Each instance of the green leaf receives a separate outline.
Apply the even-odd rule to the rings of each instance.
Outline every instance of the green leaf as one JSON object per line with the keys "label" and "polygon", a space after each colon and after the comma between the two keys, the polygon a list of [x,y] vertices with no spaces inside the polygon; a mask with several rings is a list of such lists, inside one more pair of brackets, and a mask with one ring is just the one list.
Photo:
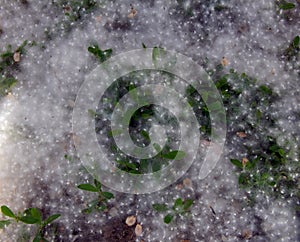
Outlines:
{"label": "green leaf", "polygon": [[208,106],[209,110],[214,111],[216,111],[221,110],[222,106],[222,104],[218,101],[216,101],[216,102],[208,104]]}
{"label": "green leaf", "polygon": [[124,130],[122,129],[113,129],[115,130],[111,130],[108,132],[108,136],[110,137],[117,136],[122,134]]}
{"label": "green leaf", "polygon": [[169,214],[167,214],[164,218],[164,223],[169,224],[172,220],[174,216],[175,215]]}
{"label": "green leaf", "polygon": [[240,168],[243,169],[243,167],[242,162],[236,159],[230,159],[231,163]]}
{"label": "green leaf", "polygon": [[174,210],[179,208],[183,206],[183,200],[180,198],[179,198],[175,200],[173,208]]}
{"label": "green leaf", "polygon": [[94,183],[96,187],[98,190],[99,191],[101,191],[102,184],[100,183],[101,182],[96,179],[94,179]]}
{"label": "green leaf", "polygon": [[97,207],[97,208],[99,211],[103,211],[108,208],[107,207],[107,206],[103,204],[103,205]]}
{"label": "green leaf", "polygon": [[152,61],[155,66],[157,65],[157,61],[162,57],[164,53],[164,49],[159,47],[154,47],[152,53]]}
{"label": "green leaf", "polygon": [[9,220],[1,220],[0,223],[0,229],[2,229],[9,225],[10,223],[11,225],[11,221]]}
{"label": "green leaf", "polygon": [[43,237],[42,236],[40,233],[37,233],[33,241],[34,242],[48,242],[48,240],[47,240]]}
{"label": "green leaf", "polygon": [[14,53],[10,51],[6,51],[6,52],[0,54],[0,57],[3,58],[13,58]]}
{"label": "green leaf", "polygon": [[126,162],[126,167],[130,169],[131,170],[136,171],[138,167],[137,166],[135,163],[130,162]]}
{"label": "green leaf", "polygon": [[92,118],[96,118],[98,116],[97,112],[92,109],[88,109],[88,113]]}
{"label": "green leaf", "polygon": [[241,185],[246,186],[248,185],[250,181],[249,180],[249,175],[245,174],[246,173],[241,173],[238,179],[238,183]]}
{"label": "green leaf", "polygon": [[153,161],[152,162],[152,172],[156,172],[160,170],[161,170],[162,166],[163,163],[159,160],[155,160]]}
{"label": "green leaf", "polygon": [[89,52],[97,56],[99,49],[98,45],[92,45],[94,46],[89,46],[88,49]]}
{"label": "green leaf", "polygon": [[278,152],[283,158],[285,156],[285,152],[281,147],[279,150],[278,148]]}
{"label": "green leaf", "polygon": [[296,48],[299,46],[300,42],[300,37],[298,36],[296,36],[293,41],[293,45],[295,49]]}
{"label": "green leaf", "polygon": [[168,208],[166,204],[153,204],[152,206],[154,210],[158,211],[159,212],[164,212],[168,210]]}
{"label": "green leaf", "polygon": [[39,233],[34,237],[33,242],[41,242],[42,238],[40,234]]}
{"label": "green leaf", "polygon": [[101,56],[100,60],[103,62],[110,58],[112,54],[113,50],[112,52],[112,49],[108,49],[103,51],[103,55]]}
{"label": "green leaf", "polygon": [[16,52],[20,52],[21,54],[24,53],[25,49],[25,45],[26,46],[28,42],[26,39],[22,44],[22,45],[17,48],[16,51]]}
{"label": "green leaf", "polygon": [[29,215],[25,215],[27,216],[23,216],[19,217],[19,220],[23,222],[23,223],[30,224],[35,224],[39,223],[39,220],[38,219],[33,217]]}
{"label": "green leaf", "polygon": [[186,199],[184,202],[183,208],[186,212],[193,204],[193,200],[189,199]]}
{"label": "green leaf", "polygon": [[9,78],[4,77],[1,81],[0,79],[0,95],[6,95],[13,87],[14,86],[16,85],[18,81],[14,78],[11,77]]}
{"label": "green leaf", "polygon": [[147,131],[143,130],[142,129],[141,134],[146,140],[146,141],[150,142],[151,141],[150,138],[149,133]]}
{"label": "green leaf", "polygon": [[285,3],[279,5],[279,8],[283,10],[289,10],[295,8],[295,4],[289,2],[285,2]]}
{"label": "green leaf", "polygon": [[158,47],[154,47],[152,53],[152,60],[155,65],[156,65],[157,60],[159,57],[159,51]]}
{"label": "green leaf", "polygon": [[102,194],[101,192],[102,196],[106,198],[106,199],[110,199],[114,198],[114,195],[112,193],[108,192],[102,192]]}
{"label": "green leaf", "polygon": [[94,208],[95,207],[88,207],[90,208],[86,208],[81,211],[82,213],[87,214],[91,214]]}
{"label": "green leaf", "polygon": [[265,85],[261,85],[260,87],[259,85],[259,90],[263,93],[267,95],[272,95],[272,89],[268,87]]}
{"label": "green leaf", "polygon": [[42,219],[42,214],[40,210],[36,208],[28,208],[30,209],[26,209],[24,212],[25,215],[36,219],[38,220],[38,223],[41,223]]}
{"label": "green leaf", "polygon": [[168,159],[175,160],[173,159],[179,160],[184,158],[186,154],[185,153],[185,152],[177,150],[164,154],[162,154],[162,157]]}
{"label": "green leaf", "polygon": [[1,211],[4,215],[12,218],[16,218],[15,214],[10,210],[11,209],[4,205],[2,206],[1,207]]}
{"label": "green leaf", "polygon": [[100,190],[94,186],[90,184],[81,184],[77,186],[79,189],[92,192],[97,192]]}
{"label": "green leaf", "polygon": [[133,84],[129,85],[128,89],[129,91],[129,95],[134,102],[139,103],[139,98],[137,88],[136,89],[135,85],[131,85]]}
{"label": "green leaf", "polygon": [[98,58],[101,63],[105,61],[111,57],[112,53],[112,49],[107,49],[103,51],[101,50],[97,44],[93,45],[89,47],[88,46],[88,51],[93,54]]}
{"label": "green leaf", "polygon": [[50,216],[45,220],[44,219],[43,224],[44,226],[51,223],[55,220],[59,218],[61,215],[59,214],[54,214]]}
{"label": "green leaf", "polygon": [[161,152],[162,149],[161,148],[159,145],[160,144],[154,143],[153,142],[153,146],[158,153]]}

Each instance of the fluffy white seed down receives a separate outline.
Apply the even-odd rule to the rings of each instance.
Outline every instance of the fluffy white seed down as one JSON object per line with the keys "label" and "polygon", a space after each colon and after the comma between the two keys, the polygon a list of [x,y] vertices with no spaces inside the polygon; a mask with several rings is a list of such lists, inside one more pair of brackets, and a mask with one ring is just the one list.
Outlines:
{"label": "fluffy white seed down", "polygon": [[[224,56],[228,62],[223,66],[228,70],[232,68],[256,78],[262,83],[270,83],[283,99],[275,105],[283,141],[299,131],[300,121],[291,114],[300,110],[300,94],[299,75],[294,71],[290,63],[287,64],[278,57],[296,35],[299,27],[296,23],[300,8],[291,11],[294,22],[289,24],[280,17],[273,0],[257,1],[214,1],[210,4],[197,4],[197,8],[191,9],[192,1],[186,1],[183,7],[185,12],[179,12],[177,1],[107,1],[69,26],[63,24],[69,20],[62,7],[57,5],[60,1],[31,0],[26,6],[19,1],[0,0],[0,49],[2,53],[8,44],[17,47],[26,39],[38,43],[34,46],[27,47],[18,64],[19,71],[13,73],[19,81],[12,93],[0,100],[0,205],[5,204],[18,212],[29,206],[44,208],[50,213],[61,213],[60,223],[64,225],[60,232],[62,238],[74,241],[81,236],[72,232],[85,230],[82,224],[89,225],[92,233],[104,233],[101,229],[111,217],[119,216],[123,218],[136,213],[138,223],[142,224],[144,241],[171,241],[183,239],[194,241],[237,241],[244,231],[261,231],[254,240],[261,241],[297,241],[298,222],[289,201],[276,201],[264,194],[257,194],[258,203],[253,207],[244,206],[242,202],[246,193],[238,188],[236,175],[226,156],[231,146],[225,147],[224,154],[217,167],[205,180],[197,180],[200,165],[196,161],[184,177],[192,181],[191,185],[177,189],[173,186],[149,195],[131,195],[117,194],[113,206],[113,211],[104,216],[96,213],[82,218],[81,211],[86,201],[90,200],[93,196],[77,189],[76,185],[87,181],[88,176],[84,172],[80,172],[80,162],[64,159],[65,154],[72,156],[76,154],[72,142],[72,109],[78,91],[85,75],[98,65],[87,49],[90,44],[97,42],[101,49],[113,48],[113,55],[141,47],[143,42],[147,47],[159,46],[179,52],[192,58],[199,63],[207,57],[210,67],[220,63]],[[179,217],[169,225],[164,224],[162,215],[152,210],[151,203],[165,203],[171,207],[175,197],[182,197],[196,199],[190,215]],[[20,236],[33,231],[18,224],[10,226],[0,233],[0,241],[20,241]],[[183,15],[188,15],[190,10],[200,19],[189,19]],[[217,11],[214,7],[217,3],[226,6],[225,10]],[[126,23],[121,29],[117,29],[117,19]],[[136,11],[133,17],[127,18],[131,10],[131,3]],[[299,144],[299,139],[294,138],[294,144]],[[246,156],[237,151],[236,156]]]}

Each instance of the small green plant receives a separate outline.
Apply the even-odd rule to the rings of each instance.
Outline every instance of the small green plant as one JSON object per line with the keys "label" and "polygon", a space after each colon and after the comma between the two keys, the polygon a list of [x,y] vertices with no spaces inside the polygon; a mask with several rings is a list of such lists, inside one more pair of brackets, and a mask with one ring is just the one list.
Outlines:
{"label": "small green plant", "polygon": [[97,57],[100,62],[100,63],[104,62],[111,57],[112,53],[112,49],[101,50],[97,44],[95,44],[93,45],[88,47],[88,51],[94,55],[96,57]]}
{"label": "small green plant", "polygon": [[23,213],[19,212],[16,214],[8,207],[4,205],[2,207],[1,205],[1,210],[2,214],[12,219],[5,220],[1,220],[0,223],[0,228],[4,228],[10,224],[14,221],[17,222],[21,222],[25,224],[36,224],[37,226],[37,231],[34,237],[33,242],[42,242],[40,241],[46,242],[47,240],[44,236],[44,230],[46,226],[52,223],[52,222],[60,217],[60,214],[54,214],[50,216],[44,220],[41,211],[37,208],[30,208],[26,209]]}
{"label": "small green plant", "polygon": [[25,48],[29,41],[25,40],[19,47],[14,50],[13,50],[11,45],[8,45],[6,50],[2,53],[0,53],[0,97],[3,96],[7,95],[11,90],[17,83],[18,81],[12,76],[11,72],[13,67],[17,65],[20,60],[19,59],[20,56],[25,53]]}
{"label": "small green plant", "polygon": [[3,96],[7,95],[11,90],[17,83],[18,82],[15,78],[11,77],[0,77],[0,97]]}
{"label": "small green plant", "polygon": [[300,38],[299,36],[295,36],[293,40],[290,43],[288,47],[284,50],[283,55],[286,57],[287,61],[297,61],[298,57],[299,59],[300,45]]}
{"label": "small green plant", "polygon": [[287,10],[294,9],[296,5],[293,3],[284,1],[278,5],[279,8],[283,10]]}
{"label": "small green plant", "polygon": [[164,216],[164,223],[169,224],[174,218],[174,217],[179,215],[180,216],[184,215],[189,212],[190,208],[193,204],[193,200],[190,199],[182,200],[182,198],[178,198],[174,201],[174,205],[170,208],[165,204],[164,203],[160,204],[152,204],[153,209],[158,212],[162,213],[166,213],[167,211],[167,215]]}
{"label": "small green plant", "polygon": [[54,2],[54,4],[56,4],[58,8],[63,9],[64,12],[69,21],[73,22],[77,21],[81,19],[86,15],[96,8],[98,1],[94,0],[80,0],[82,1],[74,0],[59,0]]}
{"label": "small green plant", "polygon": [[288,170],[287,166],[289,161],[288,158],[288,152],[278,145],[276,141],[271,137],[267,137],[267,142],[263,144],[261,149],[249,152],[249,158],[243,158],[242,160],[236,159],[231,159],[231,163],[236,166],[239,174],[238,181],[240,187],[245,188],[249,188],[252,190],[252,194],[255,194],[255,190],[262,190],[275,197],[277,197],[282,194],[285,196],[294,193],[297,188],[297,180],[291,176]]}
{"label": "small green plant", "polygon": [[[178,150],[170,150],[169,146],[166,145],[162,150],[157,143],[152,144],[158,153],[158,154],[150,159],[142,159],[138,161],[134,161],[130,160],[127,158],[123,158],[120,156],[116,161],[117,166],[120,170],[135,174],[143,174],[147,173],[156,172],[162,169],[167,166],[174,160],[180,160],[184,158],[186,154],[184,151]],[[147,136],[146,134],[143,135]],[[143,132],[146,133],[146,131]]]}
{"label": "small green plant", "polygon": [[91,201],[88,205],[88,207],[81,211],[84,213],[89,214],[93,212],[94,211],[105,211],[103,210],[107,209],[107,204],[108,200],[115,198],[113,197],[115,196],[111,193],[106,191],[102,191],[102,184],[96,179],[94,179],[94,184],[91,184],[87,183],[78,185],[77,187],[82,190],[91,192],[96,193],[98,194],[97,198]]}

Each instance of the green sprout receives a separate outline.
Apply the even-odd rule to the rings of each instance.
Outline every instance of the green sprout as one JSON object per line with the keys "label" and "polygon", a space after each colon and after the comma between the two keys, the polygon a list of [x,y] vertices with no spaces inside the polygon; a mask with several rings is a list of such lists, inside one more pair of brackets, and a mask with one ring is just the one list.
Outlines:
{"label": "green sprout", "polygon": [[88,51],[94,55],[96,57],[97,57],[101,64],[102,63],[104,62],[111,57],[112,53],[112,49],[101,50],[97,44],[95,44],[93,45],[88,47]]}
{"label": "green sprout", "polygon": [[167,215],[164,216],[164,223],[169,224],[173,220],[175,216],[182,216],[189,212],[190,211],[190,207],[193,205],[194,201],[190,199],[182,200],[182,198],[178,198],[174,201],[174,205],[170,208],[165,204],[164,203],[160,204],[152,204],[153,209],[158,212],[162,213],[166,213],[167,211]]}
{"label": "green sprout", "polygon": [[298,35],[293,38],[293,39],[290,43],[288,47],[284,50],[283,54],[287,60],[287,61],[291,61],[296,60],[299,58],[300,46],[300,39],[299,35]]}
{"label": "green sprout", "polygon": [[56,2],[56,4],[59,8],[63,8],[65,15],[71,22],[74,22],[82,18],[87,14],[91,12],[96,7],[97,3],[97,1],[95,0],[84,0],[80,1],[76,0],[60,0]]}
{"label": "green sprout", "polygon": [[107,209],[107,204],[108,200],[115,198],[113,197],[115,196],[111,193],[106,191],[102,191],[102,184],[96,179],[94,179],[94,184],[91,184],[87,183],[78,185],[77,187],[82,190],[91,192],[96,193],[98,194],[97,198],[91,201],[88,205],[88,207],[81,211],[84,213],[89,214],[93,212],[94,211],[103,211]]}
{"label": "green sprout", "polygon": [[2,229],[9,225],[14,221],[18,223],[19,222],[21,222],[25,224],[36,224],[37,226],[37,231],[33,240],[33,242],[41,242],[41,241],[45,242],[49,241],[44,237],[44,230],[46,226],[52,223],[52,222],[60,217],[60,214],[54,214],[50,216],[44,220],[41,211],[37,208],[30,208],[26,209],[23,213],[19,212],[16,214],[8,207],[4,205],[2,207],[1,205],[1,210],[2,214],[12,219],[5,220],[1,220],[0,223],[0,228]]}
{"label": "green sprout", "polygon": [[25,40],[21,45],[14,50],[12,50],[12,46],[8,44],[6,51],[2,53],[0,53],[0,97],[2,96],[6,96],[12,89],[17,83],[19,81],[12,76],[11,71],[14,66],[16,66],[19,61],[13,56],[17,55],[19,56],[18,58],[25,53],[25,48],[29,41]]}
{"label": "green sprout", "polygon": [[294,9],[296,5],[293,3],[284,1],[278,5],[280,9],[285,10],[287,10]]}

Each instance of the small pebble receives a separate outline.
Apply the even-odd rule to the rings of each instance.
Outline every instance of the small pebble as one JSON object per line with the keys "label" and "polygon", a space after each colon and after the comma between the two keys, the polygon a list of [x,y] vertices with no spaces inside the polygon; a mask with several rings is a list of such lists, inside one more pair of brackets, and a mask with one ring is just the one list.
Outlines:
{"label": "small pebble", "polygon": [[137,13],[137,11],[131,4],[131,10],[128,16],[128,18],[134,18]]}
{"label": "small pebble", "polygon": [[252,232],[250,230],[244,229],[242,232],[242,237],[247,240],[251,238],[252,236]]}
{"label": "small pebble", "polygon": [[139,224],[137,224],[135,228],[135,232],[136,236],[141,236],[142,232],[142,226]]}
{"label": "small pebble", "polygon": [[191,188],[192,186],[192,182],[189,178],[185,178],[183,181],[183,185],[188,188]]}
{"label": "small pebble", "polygon": [[227,66],[229,63],[228,59],[224,57],[223,57],[221,61],[221,63],[223,66]]}
{"label": "small pebble", "polygon": [[20,62],[20,52],[15,52],[13,56],[14,61],[16,62]]}
{"label": "small pebble", "polygon": [[247,137],[247,134],[244,132],[237,132],[236,134],[238,137],[243,138]]}
{"label": "small pebble", "polygon": [[127,217],[126,220],[126,224],[129,226],[131,226],[135,224],[136,222],[136,217],[132,215],[132,216]]}
{"label": "small pebble", "polygon": [[242,162],[243,167],[250,161],[246,158],[244,158],[243,157]]}

